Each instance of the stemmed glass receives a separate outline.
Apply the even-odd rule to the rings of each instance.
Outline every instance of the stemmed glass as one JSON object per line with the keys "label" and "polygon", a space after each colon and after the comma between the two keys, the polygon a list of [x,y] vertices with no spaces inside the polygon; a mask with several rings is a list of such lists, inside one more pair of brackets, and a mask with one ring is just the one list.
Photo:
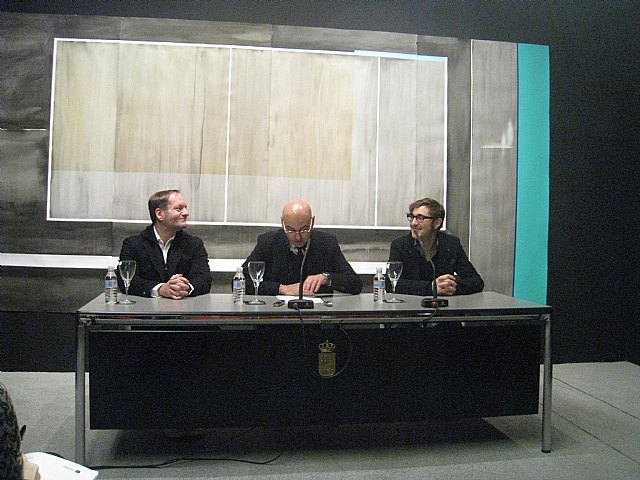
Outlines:
{"label": "stemmed glass", "polygon": [[396,299],[395,294],[396,286],[399,279],[401,275],[403,266],[402,262],[396,261],[391,261],[386,263],[386,272],[392,284],[392,298],[388,300],[385,300],[385,302],[390,303],[400,303],[405,302],[400,299]]}
{"label": "stemmed glass", "polygon": [[254,290],[255,295],[253,300],[246,303],[249,305],[264,305],[266,301],[258,300],[258,291],[259,285],[263,279],[265,268],[265,262],[261,261],[250,261],[248,264],[248,269],[249,273],[254,285]]}
{"label": "stemmed glass", "polygon": [[119,272],[123,280],[125,287],[125,300],[118,302],[121,304],[128,305],[136,303],[136,302],[128,298],[128,293],[129,287],[131,280],[135,274],[136,268],[136,261],[132,260],[123,260],[118,263]]}

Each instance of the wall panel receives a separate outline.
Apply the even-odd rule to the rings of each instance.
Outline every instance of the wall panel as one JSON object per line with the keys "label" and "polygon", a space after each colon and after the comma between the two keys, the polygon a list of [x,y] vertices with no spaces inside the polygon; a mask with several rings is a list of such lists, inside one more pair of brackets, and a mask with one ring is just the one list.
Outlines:
{"label": "wall panel", "polygon": [[484,278],[486,290],[512,294],[513,285],[516,197],[517,136],[517,45],[508,43],[480,41],[473,40],[472,45],[472,126],[471,196],[470,207],[470,255],[475,266]]}
{"label": "wall panel", "polygon": [[[116,79],[119,86],[133,74],[136,82],[171,99],[168,115],[151,95],[142,98],[131,90],[118,91],[116,105],[133,111],[119,120],[113,151],[120,151],[123,159],[91,177],[72,164],[59,172],[58,192],[83,191],[99,196],[117,193],[110,215],[136,216],[146,224],[146,198],[151,190],[177,186],[186,192],[192,214],[191,232],[203,238],[211,258],[242,259],[248,255],[258,234],[278,223],[283,202],[296,195],[311,200],[319,225],[338,225],[346,217],[351,224],[391,224],[398,229],[333,229],[350,261],[384,263],[391,239],[406,232],[405,211],[410,200],[429,195],[447,201],[447,229],[461,237],[466,248],[471,235],[471,258],[488,281],[488,288],[501,291],[510,289],[509,270],[509,235],[502,235],[514,215],[508,204],[509,192],[504,189],[513,166],[509,148],[481,148],[517,137],[517,124],[505,129],[514,99],[509,94],[516,66],[510,52],[514,45],[479,41],[471,64],[471,41],[393,33],[178,20],[2,14],[3,36],[17,41],[2,43],[2,58],[10,60],[0,75],[1,84],[11,86],[15,74],[25,83],[41,81],[38,95],[27,88],[1,92],[3,125],[42,126],[41,132],[0,133],[4,172],[13,172],[2,193],[2,252],[117,256],[124,237],[141,229],[141,223],[45,221],[50,87],[54,36],[65,38],[186,42],[254,46],[259,49],[221,48],[215,53],[203,45],[195,46],[186,63],[173,59],[160,62],[173,68],[159,70],[149,62],[153,56],[166,54],[157,46],[148,46],[154,53],[136,54],[117,43],[117,54],[100,55],[100,68],[109,73],[114,65],[130,64]],[[338,63],[289,63],[286,71],[297,72],[299,86],[311,72],[320,82],[297,96],[294,103],[273,104],[272,92],[292,87],[283,81],[284,64],[259,47],[310,48],[320,50],[359,50],[447,57],[445,62],[405,61],[392,56],[341,56]],[[49,277],[37,276],[34,284],[27,273],[11,271],[17,305],[29,302],[31,289],[47,289]],[[281,159],[291,147],[299,157],[311,158],[325,169],[297,171]],[[146,158],[126,148],[142,130],[150,130],[155,141]],[[332,105],[324,105],[316,93],[331,91],[348,77],[351,88]],[[108,95],[101,91],[87,108],[102,120],[110,118]],[[81,152],[99,164],[111,157],[110,149],[99,140],[94,151]],[[61,212],[85,212],[92,202],[75,202],[70,196],[61,203]],[[75,124],[76,133],[102,139],[92,122]],[[214,271],[214,292],[228,291],[228,274]],[[304,113],[309,124],[282,121],[288,109]],[[315,110],[337,119],[312,129]],[[60,298],[67,311],[74,311],[78,298]],[[149,159],[160,159],[161,169],[149,173]],[[502,210],[488,208],[494,201],[508,207]],[[200,124],[205,129],[201,137],[192,136]],[[228,129],[218,128],[230,112]],[[472,129],[474,161],[472,185],[471,151]],[[293,134],[308,131],[304,143]],[[174,110],[187,105],[189,116]],[[169,143],[173,151],[169,155],[161,145]],[[84,77],[97,87],[99,78]],[[59,120],[73,126],[74,117]],[[204,219],[225,224],[199,224]],[[89,291],[101,291],[99,281]],[[348,151],[349,163],[339,153]],[[344,119],[350,116],[349,134]],[[30,69],[20,65],[33,60]],[[201,174],[178,173],[187,169]],[[235,222],[254,222],[247,227]],[[487,218],[488,211],[500,218]],[[80,177],[64,178],[70,172]],[[149,115],[134,112],[143,108]]]}
{"label": "wall panel", "polygon": [[[468,250],[469,236],[470,165],[471,153],[471,42],[467,40],[448,38],[419,36],[418,41],[418,53],[426,55],[437,55],[447,58],[447,138],[446,147],[447,169],[446,173],[447,193],[445,200],[447,209],[446,228],[460,238],[463,246]],[[426,170],[426,165],[420,164],[420,170]],[[424,192],[427,197],[429,192]]]}
{"label": "wall panel", "polygon": [[[145,221],[148,192],[178,187],[192,203],[200,222],[274,224],[282,204],[295,197],[303,197],[315,205],[320,224],[360,227],[384,227],[405,225],[397,207],[427,193],[443,201],[445,193],[446,89],[446,61],[439,57],[390,54],[382,52],[339,52],[230,47],[149,42],[100,42],[58,39],[56,43],[51,161],[50,216],[51,220],[124,221]],[[252,209],[243,208],[248,194]],[[245,198],[239,204],[237,192],[243,192]],[[351,204],[362,207],[352,213]]]}

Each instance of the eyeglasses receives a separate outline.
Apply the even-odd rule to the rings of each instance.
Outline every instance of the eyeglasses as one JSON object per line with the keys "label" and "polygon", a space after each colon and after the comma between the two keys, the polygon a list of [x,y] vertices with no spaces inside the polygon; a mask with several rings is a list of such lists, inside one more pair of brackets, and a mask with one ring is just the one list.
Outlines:
{"label": "eyeglasses", "polygon": [[311,227],[304,227],[300,230],[296,230],[290,227],[286,226],[283,226],[284,230],[286,234],[293,235],[299,234],[302,235],[308,234],[311,231]]}
{"label": "eyeglasses", "polygon": [[436,217],[420,215],[414,215],[410,213],[409,213],[405,215],[407,216],[406,217],[409,222],[413,221],[414,219],[419,223],[421,223],[427,219],[433,219]]}

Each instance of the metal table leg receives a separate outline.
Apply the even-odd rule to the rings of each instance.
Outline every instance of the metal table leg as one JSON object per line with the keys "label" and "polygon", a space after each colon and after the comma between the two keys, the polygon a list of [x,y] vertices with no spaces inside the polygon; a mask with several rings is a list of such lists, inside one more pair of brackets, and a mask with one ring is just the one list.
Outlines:
{"label": "metal table leg", "polygon": [[551,438],[552,424],[551,420],[552,414],[552,367],[553,369],[551,350],[551,318],[549,314],[543,315],[544,325],[544,356],[543,379],[543,393],[542,416],[542,452],[547,453],[551,452]]}
{"label": "metal table leg", "polygon": [[86,439],[85,424],[85,356],[87,325],[81,318],[77,318],[76,343],[76,363],[75,386],[75,462],[84,466],[85,460],[85,443]]}

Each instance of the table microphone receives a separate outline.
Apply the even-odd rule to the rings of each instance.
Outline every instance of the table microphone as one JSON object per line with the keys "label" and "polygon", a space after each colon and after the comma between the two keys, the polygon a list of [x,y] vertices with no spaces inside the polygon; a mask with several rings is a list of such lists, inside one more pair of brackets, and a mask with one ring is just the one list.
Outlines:
{"label": "table microphone", "polygon": [[314,309],[314,304],[313,300],[303,299],[303,271],[306,260],[306,258],[310,245],[311,239],[310,237],[304,250],[303,257],[301,264],[299,276],[299,292],[298,299],[293,299],[288,301],[288,308],[293,309],[299,310],[304,309]]}
{"label": "table microphone", "polygon": [[431,308],[448,307],[448,300],[443,298],[438,298],[437,289],[436,273],[435,266],[430,256],[429,257],[429,262],[432,268],[433,274],[433,297],[426,297],[422,299],[421,304],[422,307]]}

